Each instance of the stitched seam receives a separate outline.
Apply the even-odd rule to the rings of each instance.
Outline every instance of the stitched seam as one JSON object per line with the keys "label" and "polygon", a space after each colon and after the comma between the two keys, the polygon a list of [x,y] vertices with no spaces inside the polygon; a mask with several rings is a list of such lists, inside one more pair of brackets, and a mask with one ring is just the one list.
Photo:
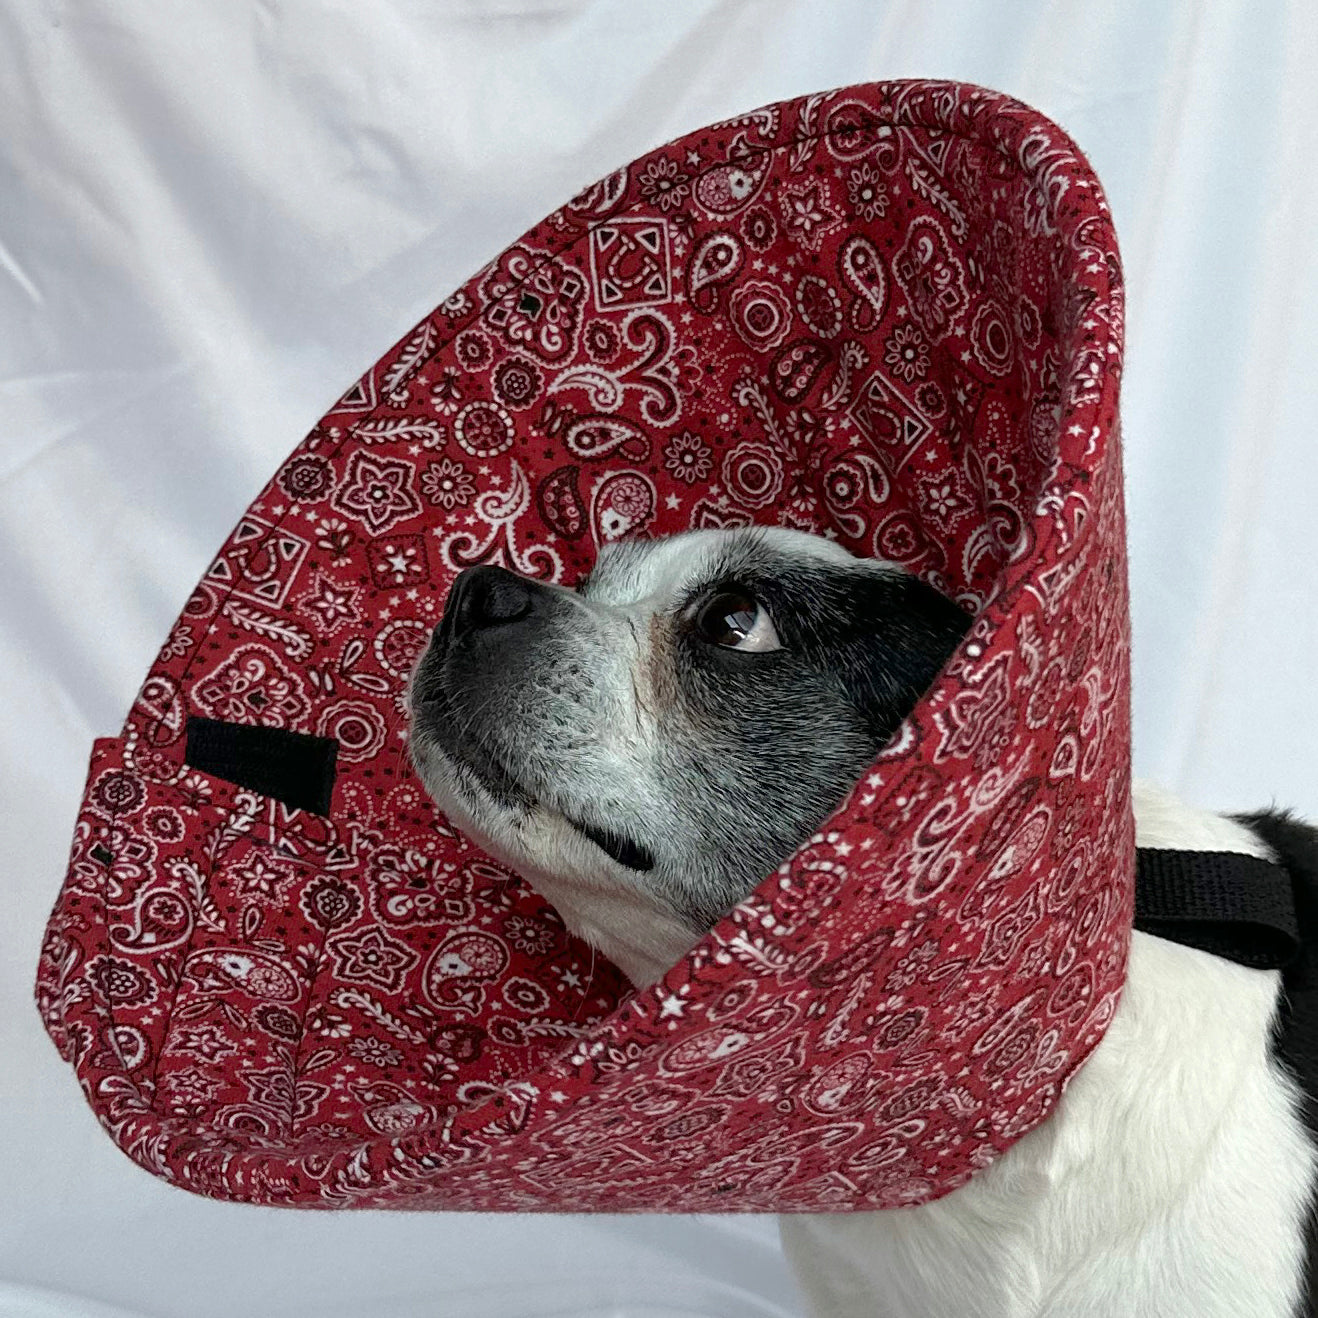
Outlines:
{"label": "stitched seam", "polygon": [[[151,1110],[159,1115],[156,1105],[158,1094],[158,1080],[160,1068],[163,1063],[172,1031],[172,1025],[184,979],[184,969],[195,946],[199,923],[199,916],[195,911],[193,925],[183,949],[178,973],[162,1024],[159,1044],[152,1068],[151,1081],[152,1085]],[[216,849],[226,821],[232,816],[232,812],[213,806],[199,808],[198,815],[207,808],[213,814],[216,826],[212,834],[203,875],[203,884],[207,886],[216,869]],[[167,788],[174,785],[164,784]]]}
{"label": "stitched seam", "polygon": [[330,927],[326,925],[322,930],[314,964],[308,977],[306,1002],[300,1022],[298,1038],[292,1054],[290,1066],[291,1076],[290,1104],[288,1118],[288,1138],[295,1141],[297,1137],[297,1106],[298,1102],[299,1064],[307,1039],[307,1021],[314,1002],[316,986],[320,979]]}
{"label": "stitched seam", "polygon": [[[101,954],[108,958],[112,955],[110,935],[109,905],[107,891],[114,865],[118,858],[112,855],[112,861],[104,867],[104,873],[97,891],[101,901],[103,938],[101,942]],[[116,1030],[119,1024],[111,995],[106,989],[105,998],[105,1006],[103,1011],[98,1009],[98,1014],[108,1021],[110,1030]],[[113,840],[113,829],[122,810],[120,805],[113,804],[110,813],[111,840]],[[153,1087],[151,1105],[154,1111],[154,1067],[151,1082]],[[91,1003],[96,1004],[97,996],[94,990],[91,996]],[[124,767],[120,759],[120,771]]]}

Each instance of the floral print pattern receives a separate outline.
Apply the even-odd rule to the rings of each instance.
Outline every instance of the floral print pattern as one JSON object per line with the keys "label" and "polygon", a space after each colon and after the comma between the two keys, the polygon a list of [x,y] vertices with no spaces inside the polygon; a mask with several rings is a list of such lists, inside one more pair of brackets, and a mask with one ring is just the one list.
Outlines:
{"label": "floral print pattern", "polygon": [[[1060,130],[1017,102],[953,83],[896,82],[804,97],[693,134],[618,170],[544,219],[426,317],[344,394],[253,502],[172,628],[120,735],[96,742],[67,875],[41,951],[37,998],[47,1027],[115,1142],[150,1171],[217,1199],[325,1207],[678,1211],[879,1209],[929,1201],[956,1188],[1046,1117],[1107,1026],[1122,983],[1133,910],[1127,613],[1117,396],[1123,308],[1108,208],[1089,168]],[[422,793],[406,757],[406,681],[460,569],[483,562],[572,586],[610,538],[754,524],[798,526],[903,565],[978,613],[965,644],[834,818],[654,986],[634,992],[522,882],[475,848]],[[187,764],[187,720],[196,715],[330,739],[337,761],[327,814],[300,809]]]}

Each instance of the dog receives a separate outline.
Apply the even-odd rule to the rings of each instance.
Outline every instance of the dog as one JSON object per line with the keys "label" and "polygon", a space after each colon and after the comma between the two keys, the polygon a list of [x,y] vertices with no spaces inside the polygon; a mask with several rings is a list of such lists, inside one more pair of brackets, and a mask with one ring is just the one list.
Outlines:
{"label": "dog", "polygon": [[[972,621],[960,607],[896,565],[855,558],[831,540],[785,529],[754,528],[608,545],[575,591],[485,565],[460,573],[409,688],[411,757],[426,788],[455,825],[523,875],[574,931],[611,960],[638,986],[653,983],[826,821],[944,667]],[[1104,1038],[1071,1082],[1052,1115],[959,1189],[928,1205],[873,1212],[781,1216],[783,1246],[814,1318],[1294,1318],[1305,1287],[1305,1234],[1318,1160],[1303,1121],[1303,1091],[1268,1046],[1280,1001],[1280,972],[1255,970],[1136,931],[1122,1000]],[[1315,869],[1318,832],[1269,812],[1239,820],[1198,810],[1138,780],[1133,790],[1138,846],[1228,851]]]}

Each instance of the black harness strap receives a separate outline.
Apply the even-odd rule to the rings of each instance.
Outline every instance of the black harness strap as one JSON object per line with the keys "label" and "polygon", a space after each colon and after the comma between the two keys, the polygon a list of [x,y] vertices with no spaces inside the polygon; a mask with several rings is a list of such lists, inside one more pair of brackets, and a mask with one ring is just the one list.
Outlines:
{"label": "black harness strap", "polygon": [[1144,932],[1202,950],[1256,969],[1283,969],[1296,960],[1301,944],[1291,877],[1282,866],[1244,854],[1145,848],[1137,849],[1135,927]]}
{"label": "black harness strap", "polygon": [[[1276,1052],[1299,1077],[1311,1099],[1318,1099],[1318,978],[1312,971],[1318,952],[1318,909],[1305,889],[1306,877],[1294,877],[1286,867],[1243,854],[1142,848],[1137,849],[1135,929],[1164,939],[1188,945],[1253,969],[1281,969],[1284,989],[1274,1042]],[[1318,1134],[1311,1102],[1310,1127]]]}
{"label": "black harness strap", "polygon": [[[1199,949],[1252,968],[1282,970],[1283,994],[1272,1043],[1274,1054],[1297,1076],[1306,1096],[1304,1119],[1312,1137],[1318,1142],[1318,986],[1313,966],[1318,953],[1318,913],[1306,874],[1293,875],[1283,866],[1241,854],[1141,848],[1137,850],[1135,929]],[[1314,1315],[1318,1273],[1318,1218],[1312,1205],[1306,1225],[1307,1277],[1297,1317]]]}

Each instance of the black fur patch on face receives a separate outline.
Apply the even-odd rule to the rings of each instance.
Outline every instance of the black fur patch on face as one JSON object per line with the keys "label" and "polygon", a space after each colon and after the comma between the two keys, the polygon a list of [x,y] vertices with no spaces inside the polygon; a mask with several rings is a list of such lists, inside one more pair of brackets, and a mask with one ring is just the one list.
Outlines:
{"label": "black fur patch on face", "polygon": [[[886,742],[937,675],[973,621],[965,611],[916,577],[861,562],[850,568],[782,562],[752,548],[730,556],[717,579],[688,593],[691,601],[732,584],[748,591],[772,616],[784,649],[769,653],[784,656],[777,668],[765,664],[762,675],[792,682],[836,681],[875,739]],[[741,661],[724,669],[728,673],[756,673],[745,661],[770,657],[706,647],[693,653],[708,660],[717,655]]]}
{"label": "black fur patch on face", "polygon": [[[671,768],[688,808],[698,816],[703,846],[727,882],[699,914],[702,919],[721,914],[785,859],[830,815],[935,679],[972,621],[962,609],[916,578],[869,563],[837,565],[782,557],[752,540],[734,550],[719,565],[719,572],[685,592],[673,622],[672,651],[679,702],[666,722]],[[724,589],[747,594],[770,614],[782,648],[750,653],[709,643],[691,623],[705,599]]]}

